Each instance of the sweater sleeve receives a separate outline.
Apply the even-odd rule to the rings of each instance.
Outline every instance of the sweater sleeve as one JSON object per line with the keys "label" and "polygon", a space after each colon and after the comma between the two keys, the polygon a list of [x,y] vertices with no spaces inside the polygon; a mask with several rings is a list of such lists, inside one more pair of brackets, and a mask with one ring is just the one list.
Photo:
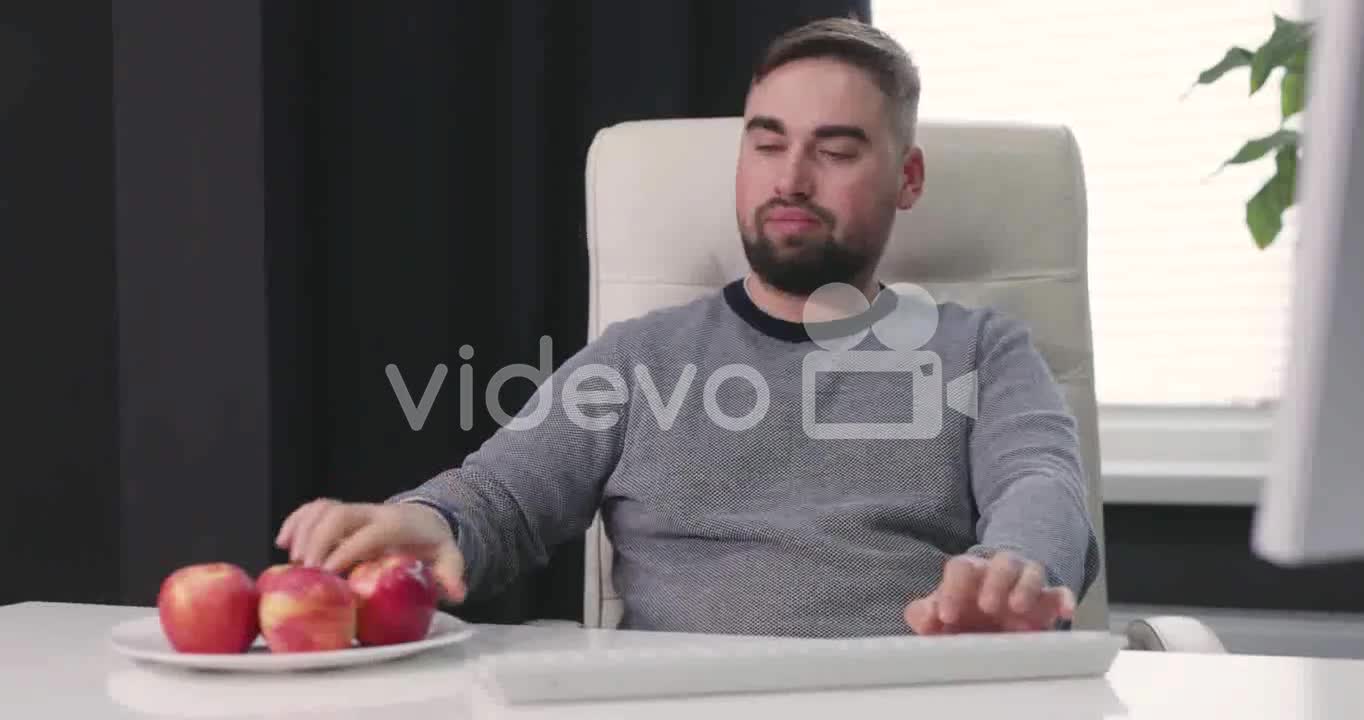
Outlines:
{"label": "sweater sleeve", "polygon": [[618,325],[614,326],[555,370],[537,389],[525,406],[458,466],[441,473],[414,489],[391,497],[388,502],[418,502],[437,508],[453,526],[466,566],[466,581],[471,597],[494,595],[525,571],[545,565],[554,546],[585,532],[599,504],[602,488],[618,462],[625,434],[627,387],[620,354]]}
{"label": "sweater sleeve", "polygon": [[967,552],[985,557],[1006,549],[1043,565],[1050,585],[1068,585],[1079,599],[1097,576],[1100,560],[1097,539],[1087,513],[1086,492],[1076,423],[1066,406],[1059,387],[1023,324],[992,313],[983,321],[978,348],[978,415],[968,441],[972,491],[979,511],[976,533],[979,543]]}

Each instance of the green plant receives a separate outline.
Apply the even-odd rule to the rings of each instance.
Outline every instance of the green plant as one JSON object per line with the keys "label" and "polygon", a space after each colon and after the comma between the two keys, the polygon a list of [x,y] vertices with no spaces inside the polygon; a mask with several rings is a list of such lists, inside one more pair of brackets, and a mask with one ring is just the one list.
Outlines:
{"label": "green plant", "polygon": [[1301,112],[1305,105],[1306,76],[1312,36],[1312,23],[1284,19],[1276,14],[1272,35],[1254,52],[1241,47],[1231,47],[1220,61],[1200,74],[1194,86],[1211,84],[1238,67],[1250,67],[1250,96],[1259,91],[1277,68],[1283,70],[1280,82],[1281,126],[1274,133],[1248,141],[1223,166],[1253,162],[1273,152],[1276,172],[1246,204],[1246,222],[1257,246],[1263,249],[1271,245],[1282,229],[1282,215],[1294,202],[1300,140],[1300,132],[1288,126],[1289,119]]}

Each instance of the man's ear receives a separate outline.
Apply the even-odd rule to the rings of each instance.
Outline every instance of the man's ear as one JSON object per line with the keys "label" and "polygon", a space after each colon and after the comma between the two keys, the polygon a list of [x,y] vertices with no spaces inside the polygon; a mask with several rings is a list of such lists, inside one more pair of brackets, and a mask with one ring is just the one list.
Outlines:
{"label": "man's ear", "polygon": [[912,147],[907,151],[900,173],[900,187],[897,197],[897,207],[902,210],[907,210],[913,207],[923,193],[925,181],[925,160],[923,150],[917,145]]}

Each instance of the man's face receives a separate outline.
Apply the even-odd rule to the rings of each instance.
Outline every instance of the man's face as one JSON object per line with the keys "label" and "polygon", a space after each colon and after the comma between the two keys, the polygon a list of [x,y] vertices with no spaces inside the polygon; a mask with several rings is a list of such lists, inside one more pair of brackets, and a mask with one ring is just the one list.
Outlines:
{"label": "man's face", "polygon": [[816,58],[794,61],[775,69],[749,90],[736,178],[736,203],[739,227],[751,267],[766,283],[787,292],[806,296],[831,281],[849,283],[861,287],[871,278],[887,241],[897,208],[909,208],[917,198],[922,187],[923,165],[921,152],[902,147],[886,110],[886,97],[864,71],[835,59]]}

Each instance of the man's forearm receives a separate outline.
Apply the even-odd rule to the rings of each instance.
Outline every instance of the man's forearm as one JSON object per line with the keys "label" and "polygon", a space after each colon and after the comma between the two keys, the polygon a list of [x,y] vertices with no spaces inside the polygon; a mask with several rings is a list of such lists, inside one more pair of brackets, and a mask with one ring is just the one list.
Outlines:
{"label": "man's forearm", "polygon": [[[628,419],[628,406],[619,408],[616,423],[585,422],[573,404],[576,391],[579,399],[591,397],[589,383],[568,383],[579,368],[618,370],[624,366],[620,356],[618,328],[612,328],[598,340],[568,360],[539,387],[514,424],[500,429],[458,467],[439,474],[412,490],[392,497],[390,502],[421,501],[439,509],[456,530],[457,543],[466,563],[466,582],[471,595],[494,594],[527,570],[544,565],[554,547],[586,530],[599,504],[601,488],[618,461]],[[542,401],[550,404],[542,414],[538,409]]]}
{"label": "man's forearm", "polygon": [[1032,345],[1027,330],[1018,323],[997,316],[982,330],[979,372],[979,416],[973,428],[970,449],[973,494],[982,514],[977,527],[978,546],[972,554],[987,554],[991,550],[1008,549],[1045,566],[1050,584],[1067,586],[1080,598],[1097,574],[1101,558],[1086,506],[1086,486],[1079,444],[1079,430],[1045,361]]}
{"label": "man's forearm", "polygon": [[1066,482],[1039,473],[1011,482],[992,505],[977,544],[967,551],[971,554],[987,558],[1002,550],[1008,550],[1042,565],[1046,572],[1048,585],[1066,585],[1080,598],[1097,573],[1098,553],[1097,540],[1083,505],[1075,499]]}
{"label": "man's forearm", "polygon": [[514,575],[517,570],[516,555],[510,548],[504,551],[495,550],[490,551],[485,540],[488,530],[488,519],[495,516],[488,505],[466,491],[470,482],[469,472],[460,467],[442,473],[414,489],[390,498],[389,502],[408,502],[421,504],[437,511],[450,526],[465,564],[466,584],[472,593],[477,586],[483,592],[494,592],[500,583],[489,576],[498,574],[495,568],[488,568],[487,557],[513,558],[503,571]]}

